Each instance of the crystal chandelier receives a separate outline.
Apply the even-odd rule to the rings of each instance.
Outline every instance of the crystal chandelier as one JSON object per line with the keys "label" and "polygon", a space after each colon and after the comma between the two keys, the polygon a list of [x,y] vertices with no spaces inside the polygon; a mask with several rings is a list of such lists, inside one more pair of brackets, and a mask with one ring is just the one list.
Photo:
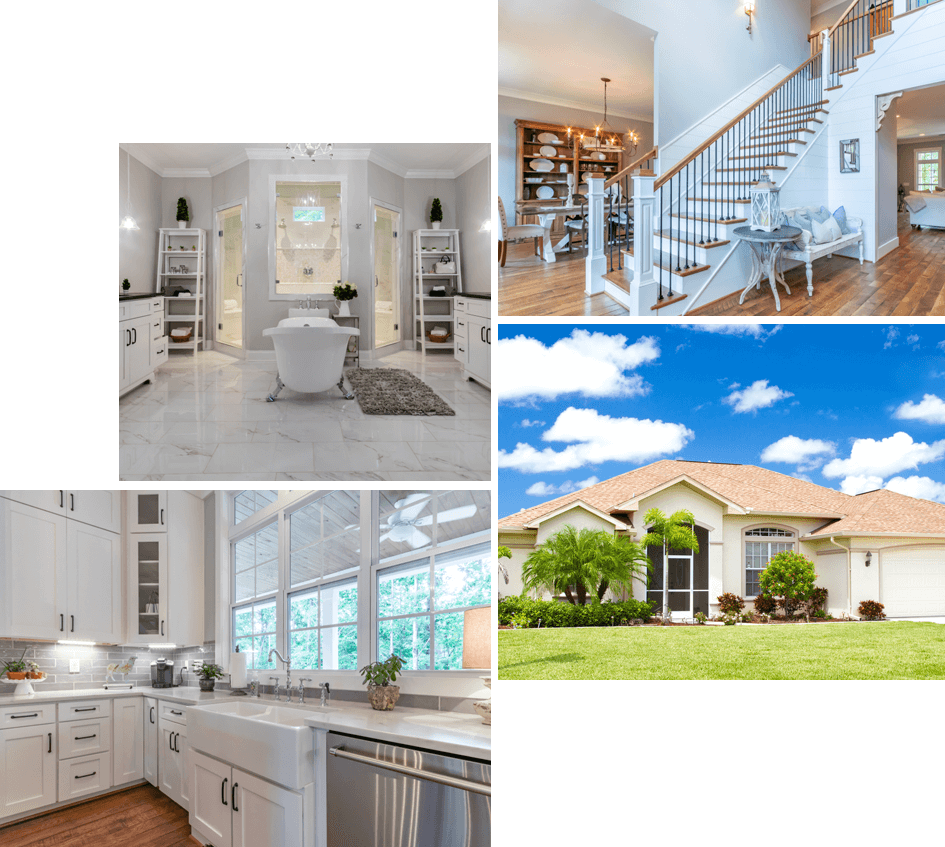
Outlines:
{"label": "crystal chandelier", "polygon": [[312,160],[319,158],[325,158],[332,159],[333,155],[332,151],[333,143],[286,143],[286,150],[290,152],[290,158],[294,159],[298,156],[306,156]]}

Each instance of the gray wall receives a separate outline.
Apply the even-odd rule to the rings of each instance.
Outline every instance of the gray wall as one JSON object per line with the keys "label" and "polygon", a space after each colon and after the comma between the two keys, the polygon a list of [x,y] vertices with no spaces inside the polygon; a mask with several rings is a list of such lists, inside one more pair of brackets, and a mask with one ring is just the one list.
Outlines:
{"label": "gray wall", "polygon": [[[925,138],[898,143],[898,183],[903,184],[907,193],[916,190],[915,169],[915,150],[921,148],[945,148],[945,136],[932,136]],[[890,109],[884,121],[884,125],[892,117],[895,121],[895,117]]]}
{"label": "gray wall", "polygon": [[455,181],[455,189],[457,208],[457,225],[460,231],[463,282],[465,291],[473,293],[491,293],[492,248],[495,228],[494,222],[492,232],[479,232],[483,222],[492,219],[491,176],[491,155],[487,157],[460,175]]}
{"label": "gray wall", "polygon": [[897,199],[897,120],[894,113],[888,113],[877,135],[877,247],[881,247],[888,242],[897,238]]}
{"label": "gray wall", "polygon": [[[162,178],[125,151],[119,149],[119,220],[130,212],[139,226],[139,231],[119,230],[119,265],[118,288],[125,277],[131,284],[130,293],[145,293],[154,291],[156,277],[158,245],[158,230],[162,223]],[[128,193],[129,163],[131,187],[129,208]]]}
{"label": "gray wall", "polygon": [[830,29],[833,25],[837,23],[850,4],[849,0],[841,0],[841,2],[823,12],[819,13],[811,18],[810,32],[820,32],[824,29]]}
{"label": "gray wall", "polygon": [[[405,224],[405,184],[406,180],[372,162],[368,162],[368,178],[370,198],[400,208],[404,213],[402,217],[398,237],[400,244],[400,277],[401,281],[399,322],[402,340],[407,341],[413,338],[411,260],[412,242],[411,233]],[[361,325],[363,349],[374,348],[374,331],[373,298],[370,307],[363,307]],[[368,224],[369,228],[373,223],[373,216]]]}

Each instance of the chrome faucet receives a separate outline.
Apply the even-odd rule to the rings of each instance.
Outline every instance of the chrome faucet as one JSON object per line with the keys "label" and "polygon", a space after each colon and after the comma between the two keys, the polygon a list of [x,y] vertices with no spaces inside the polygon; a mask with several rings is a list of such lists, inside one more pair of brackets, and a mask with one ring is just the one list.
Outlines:
{"label": "chrome faucet", "polygon": [[323,707],[327,706],[330,695],[330,687],[329,683],[325,682],[325,683],[320,684],[321,694],[321,698],[320,705]]}
{"label": "chrome faucet", "polygon": [[291,668],[290,661],[282,657],[282,656],[276,648],[272,648],[269,653],[267,662],[271,662],[274,653],[285,666],[286,670],[286,703],[291,702]]}
{"label": "chrome faucet", "polygon": [[279,693],[279,678],[275,676],[270,676],[269,679],[275,683],[273,687],[274,688],[273,699],[278,701]]}
{"label": "chrome faucet", "polygon": [[305,701],[304,696],[304,683],[312,681],[311,678],[300,678],[299,683],[298,689],[299,693],[299,704],[304,705]]}

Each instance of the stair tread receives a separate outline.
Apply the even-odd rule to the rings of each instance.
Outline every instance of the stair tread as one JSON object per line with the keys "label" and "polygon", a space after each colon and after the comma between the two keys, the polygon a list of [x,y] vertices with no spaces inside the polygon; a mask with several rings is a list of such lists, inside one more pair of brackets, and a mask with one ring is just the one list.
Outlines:
{"label": "stair tread", "polygon": [[797,157],[798,154],[785,151],[776,151],[772,153],[762,154],[755,154],[743,155],[728,157],[732,160],[745,159],[757,159],[763,155]]}
{"label": "stair tread", "polygon": [[[783,134],[780,132],[768,132],[750,136],[748,140],[753,140],[761,138],[767,138],[777,136]],[[803,132],[807,132],[813,134],[817,131],[806,127],[798,127],[796,131]]]}
{"label": "stair tread", "polygon": [[808,143],[799,139],[789,139],[785,141],[784,140],[772,142],[768,142],[761,144],[753,144],[745,145],[742,149],[752,149],[758,147],[763,147],[780,146],[784,144],[800,144],[805,145]]}
{"label": "stair tread", "polygon": [[690,197],[687,201],[692,202],[719,203],[717,204],[722,205],[733,203],[750,204],[751,203],[750,199],[731,199],[723,200],[719,198]]}
{"label": "stair tread", "polygon": [[[724,220],[712,218],[705,218],[696,216],[684,215],[680,215],[677,213],[672,213],[671,217],[675,217],[680,219],[685,220],[709,223],[721,225],[727,225],[747,222],[748,218],[734,218],[730,220]],[[709,203],[713,201],[705,201]]]}
{"label": "stair tread", "polygon": [[743,172],[747,170],[752,170],[761,171],[769,169],[772,170],[787,170],[787,166],[769,165],[755,165],[747,168],[743,167],[739,168],[723,168],[718,170],[718,172],[726,173],[727,172],[732,172],[736,173]]}
{"label": "stair tread", "polygon": [[651,306],[649,310],[657,310],[668,306],[674,304],[687,298],[688,294],[678,294],[671,297],[664,297],[662,301],[657,300],[657,303]]}
{"label": "stair tread", "polygon": [[797,111],[803,111],[817,108],[825,104],[830,102],[829,98],[806,105],[782,110],[774,114],[788,114]]}
{"label": "stair tread", "polygon": [[710,249],[726,245],[730,243],[729,239],[713,241],[709,241],[703,244],[696,242],[676,237],[665,233],[661,235],[657,229],[653,232],[657,238],[661,238],[695,247],[701,247],[705,249]]}
{"label": "stair tread", "polygon": [[[654,267],[658,267],[676,276],[683,277],[706,271],[712,266],[708,265],[699,265],[688,269],[682,268],[678,271],[674,270],[676,262],[675,258],[659,251],[654,251]],[[633,256],[633,247],[621,249],[625,255]]]}
{"label": "stair tread", "polygon": [[825,89],[825,90],[829,91],[841,89],[843,87],[842,84],[840,85],[835,86]]}

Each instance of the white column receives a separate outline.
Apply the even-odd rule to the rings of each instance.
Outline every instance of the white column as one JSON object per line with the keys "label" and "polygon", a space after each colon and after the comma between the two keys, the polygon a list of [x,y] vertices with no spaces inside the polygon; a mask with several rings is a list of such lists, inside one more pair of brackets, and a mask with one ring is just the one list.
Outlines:
{"label": "white column", "polygon": [[604,175],[591,173],[588,183],[588,250],[585,275],[585,294],[594,294],[604,292],[604,281],[603,277],[606,272],[605,238],[606,224],[604,217]]}
{"label": "white column", "polygon": [[[831,45],[829,35],[829,30],[826,29],[821,32],[822,42],[822,90],[831,87],[832,83],[830,78],[831,56]],[[822,99],[828,99],[824,93]]]}
{"label": "white column", "polygon": [[644,285],[653,281],[653,259],[655,208],[654,186],[656,178],[652,171],[638,170],[633,175],[634,235],[634,249],[633,260],[634,280],[638,285]]}

